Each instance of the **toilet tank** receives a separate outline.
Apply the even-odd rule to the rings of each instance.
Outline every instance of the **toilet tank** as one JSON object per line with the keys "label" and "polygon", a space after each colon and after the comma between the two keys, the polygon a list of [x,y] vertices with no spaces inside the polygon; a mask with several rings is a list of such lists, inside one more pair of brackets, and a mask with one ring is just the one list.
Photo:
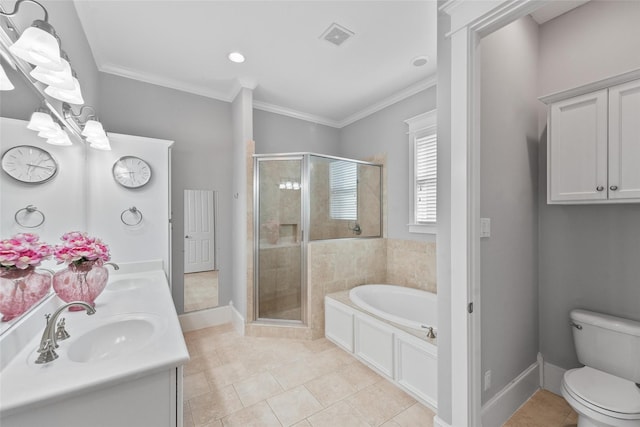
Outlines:
{"label": "toilet tank", "polygon": [[640,322],[635,321],[580,309],[571,310],[570,317],[574,325],[573,331],[574,342],[579,362],[585,365],[626,379],[640,384]]}

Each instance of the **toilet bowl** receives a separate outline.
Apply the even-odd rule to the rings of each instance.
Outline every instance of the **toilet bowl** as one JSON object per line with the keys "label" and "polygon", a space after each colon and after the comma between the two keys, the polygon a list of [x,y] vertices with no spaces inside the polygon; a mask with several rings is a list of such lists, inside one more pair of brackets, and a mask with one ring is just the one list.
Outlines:
{"label": "toilet bowl", "polygon": [[640,390],[635,383],[607,373],[588,367],[584,367],[567,371],[562,379],[562,395],[579,415],[578,427],[640,427]]}

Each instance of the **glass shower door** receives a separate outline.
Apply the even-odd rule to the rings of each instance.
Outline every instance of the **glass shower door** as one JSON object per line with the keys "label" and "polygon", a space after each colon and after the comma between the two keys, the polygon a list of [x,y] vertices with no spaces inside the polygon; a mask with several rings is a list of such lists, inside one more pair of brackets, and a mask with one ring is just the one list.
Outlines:
{"label": "glass shower door", "polygon": [[281,320],[302,322],[304,318],[303,293],[304,287],[303,275],[302,214],[303,210],[302,185],[303,156],[258,158],[256,162],[257,171],[256,236],[257,259],[256,279],[256,320]]}

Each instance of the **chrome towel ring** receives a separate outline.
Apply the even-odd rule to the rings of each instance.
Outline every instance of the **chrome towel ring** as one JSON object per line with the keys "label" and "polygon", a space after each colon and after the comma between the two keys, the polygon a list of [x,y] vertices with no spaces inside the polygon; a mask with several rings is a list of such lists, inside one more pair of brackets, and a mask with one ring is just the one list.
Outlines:
{"label": "chrome towel ring", "polygon": [[[44,213],[38,210],[36,206],[30,204],[24,208],[20,209],[15,213],[14,218],[15,222],[20,226],[24,228],[37,228],[45,222],[45,217]],[[23,221],[28,216],[32,214],[40,215],[40,220],[37,224],[33,225],[28,225],[20,220],[20,218],[22,212]]]}
{"label": "chrome towel ring", "polygon": [[[122,212],[120,217],[123,224],[127,226],[135,226],[141,223],[143,219],[143,215],[141,211],[134,206],[126,209]],[[125,219],[125,216],[133,217],[128,220]],[[125,215],[129,213],[132,215]]]}

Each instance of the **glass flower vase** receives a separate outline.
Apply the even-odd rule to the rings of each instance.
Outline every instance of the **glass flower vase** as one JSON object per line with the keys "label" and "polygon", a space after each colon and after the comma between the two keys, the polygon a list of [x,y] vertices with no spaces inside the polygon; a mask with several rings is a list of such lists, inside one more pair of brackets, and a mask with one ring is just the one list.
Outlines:
{"label": "glass flower vase", "polygon": [[[108,270],[102,265],[94,261],[85,261],[78,263],[72,263],[66,268],[55,273],[53,279],[53,288],[59,298],[66,302],[81,301],[95,307],[95,299],[99,296],[106,286],[108,279]],[[82,307],[74,306],[69,308],[70,311],[76,311],[85,310]]]}
{"label": "glass flower vase", "polygon": [[35,267],[29,267],[25,269],[19,269],[15,268],[9,269],[0,267],[0,310],[3,322],[11,320],[27,311],[45,296],[46,296],[51,288],[51,275],[48,273],[40,273],[35,271]]}

